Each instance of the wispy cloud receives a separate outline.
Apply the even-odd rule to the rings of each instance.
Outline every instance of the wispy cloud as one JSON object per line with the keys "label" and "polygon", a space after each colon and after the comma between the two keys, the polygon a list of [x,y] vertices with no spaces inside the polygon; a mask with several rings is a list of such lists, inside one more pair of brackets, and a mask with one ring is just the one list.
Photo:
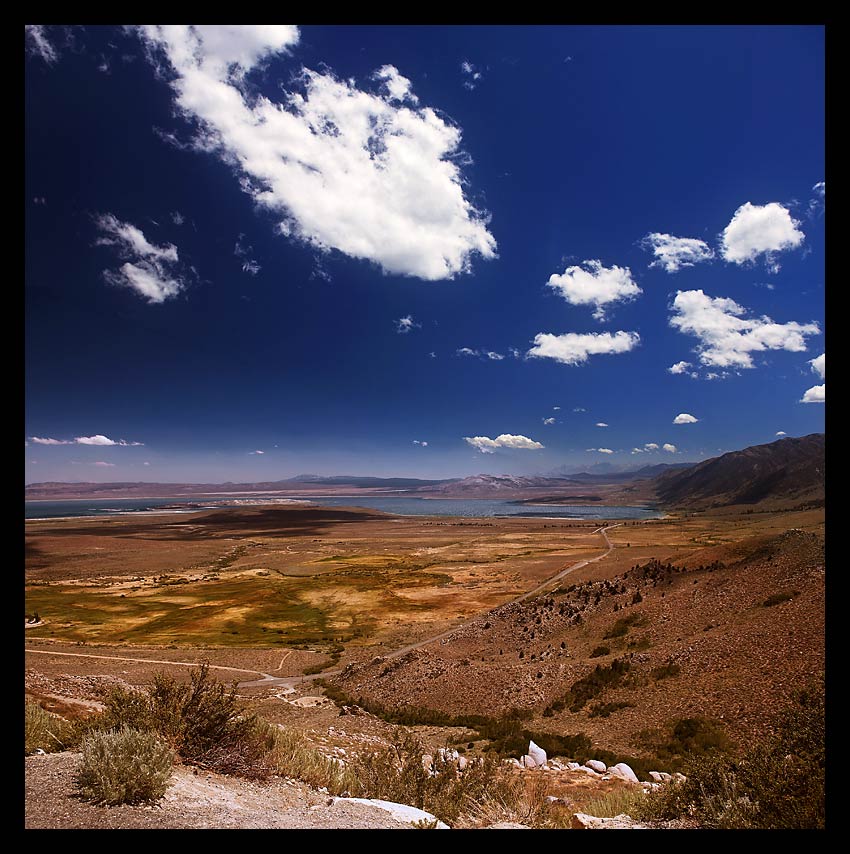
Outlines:
{"label": "wispy cloud", "polygon": [[240,234],[237,239],[234,249],[234,255],[242,259],[242,271],[254,276],[263,269],[257,260],[251,257],[253,253],[253,247],[244,242],[245,234]]}
{"label": "wispy cloud", "polygon": [[609,426],[607,423],[603,422],[598,422],[594,425],[599,428],[605,428]]}
{"label": "wispy cloud", "polygon": [[481,72],[477,70],[476,66],[466,60],[461,63],[461,70],[464,76],[463,83],[464,88],[471,90],[475,89],[482,77]]}
{"label": "wispy cloud", "polygon": [[493,439],[484,436],[464,437],[464,441],[482,453],[493,453],[498,450],[505,449],[533,450],[545,448],[542,444],[522,435],[502,434]]}
{"label": "wispy cloud", "polygon": [[95,465],[93,466],[104,467],[115,467],[115,464],[113,463],[108,462],[104,461],[97,461],[91,464]]}
{"label": "wispy cloud", "polygon": [[161,303],[170,298],[176,297],[186,286],[186,276],[179,263],[177,247],[172,244],[158,246],[149,242],[142,231],[133,225],[119,220],[112,214],[106,214],[96,218],[96,223],[101,233],[95,244],[110,246],[126,261],[118,270],[106,270],[103,274],[105,280],[111,284],[132,289],[150,303]]}
{"label": "wispy cloud", "polygon": [[534,337],[534,346],[527,353],[528,357],[550,358],[563,364],[578,365],[587,361],[590,355],[623,353],[631,350],[639,344],[640,338],[636,332],[618,331],[614,333],[567,333],[559,335],[540,333]]}
{"label": "wispy cloud", "polygon": [[181,226],[185,221],[185,217],[178,211],[174,211],[170,214],[172,222],[176,225]]}
{"label": "wispy cloud", "polygon": [[249,455],[264,455],[266,451],[260,450],[256,450],[249,452]]}
{"label": "wispy cloud", "polygon": [[801,245],[805,237],[799,229],[800,223],[792,218],[787,208],[775,201],[759,207],[748,202],[737,209],[732,219],[723,232],[721,238],[721,254],[725,260],[739,265],[753,262],[761,255],[765,255],[765,261],[770,272],[776,273],[780,268],[775,256],[779,252],[795,248]]}
{"label": "wispy cloud", "polygon": [[27,50],[31,55],[40,57],[43,61],[49,65],[54,64],[58,59],[58,53],[53,45],[47,37],[44,25],[39,25],[30,24],[25,26],[25,35]]}
{"label": "wispy cloud", "polygon": [[688,413],[679,413],[674,419],[672,423],[677,425],[697,423],[699,419]]}
{"label": "wispy cloud", "polygon": [[422,447],[427,447],[429,443],[427,441],[413,440],[413,444]]}
{"label": "wispy cloud", "polygon": [[809,216],[813,218],[817,217],[823,214],[825,207],[825,182],[822,181],[815,184],[812,188],[813,196],[810,200],[809,205]]}
{"label": "wispy cloud", "polygon": [[394,66],[383,65],[369,82],[376,93],[334,76],[332,71],[303,69],[280,104],[263,95],[249,95],[240,84],[247,73],[270,57],[288,52],[300,39],[295,26],[166,25],[139,28],[153,59],[166,67],[180,112],[201,124],[194,146],[217,154],[240,175],[242,188],[262,207],[279,217],[281,232],[323,251],[335,249],[350,257],[371,260],[387,272],[432,280],[451,278],[470,269],[472,257],[495,258],[497,244],[488,230],[488,215],[474,207],[464,193],[460,129],[432,108],[419,106],[409,82]]}
{"label": "wispy cloud", "polygon": [[556,421],[555,417],[548,417],[543,419],[543,424],[546,425],[551,425],[556,423]]}
{"label": "wispy cloud", "polygon": [[796,322],[776,323],[769,317],[746,318],[747,310],[732,299],[708,296],[702,290],[678,291],[672,305],[673,313],[668,323],[682,333],[695,336],[699,342],[695,349],[702,365],[726,368],[754,368],[751,353],[772,350],[802,351],[806,349],[805,337],[819,333],[820,329],[816,322],[801,324]]}
{"label": "wispy cloud", "polygon": [[409,315],[395,320],[396,330],[397,334],[406,334],[415,328],[421,328],[421,324],[414,322],[413,316]]}
{"label": "wispy cloud", "polygon": [[669,273],[674,273],[685,267],[691,267],[698,263],[710,260],[714,257],[714,253],[704,241],[693,238],[682,238],[660,233],[650,233],[645,236],[641,242],[642,247],[652,251],[656,260],[651,263],[649,267],[661,267]]}
{"label": "wispy cloud", "polygon": [[643,292],[632,279],[629,267],[622,268],[615,265],[609,268],[604,267],[599,260],[585,260],[583,268],[579,266],[567,267],[563,274],[552,274],[546,284],[558,292],[571,305],[586,305],[594,307],[593,317],[600,321],[606,319],[605,306],[633,300]]}
{"label": "wispy cloud", "polygon": [[599,447],[601,448],[590,448],[585,450],[592,452],[596,452],[604,454],[612,454],[615,452],[611,449],[605,448]]}
{"label": "wispy cloud", "polygon": [[480,350],[467,347],[463,347],[456,350],[456,355],[478,357],[484,360],[496,361],[500,361],[504,359],[504,355],[497,352],[483,349]]}
{"label": "wispy cloud", "polygon": [[123,439],[117,440],[113,440],[101,434],[97,434],[92,436],[77,437],[72,440],[63,440],[52,438],[29,437],[29,440],[36,444],[47,445],[67,445],[74,444],[96,446],[143,446],[144,443],[133,441],[127,441]]}

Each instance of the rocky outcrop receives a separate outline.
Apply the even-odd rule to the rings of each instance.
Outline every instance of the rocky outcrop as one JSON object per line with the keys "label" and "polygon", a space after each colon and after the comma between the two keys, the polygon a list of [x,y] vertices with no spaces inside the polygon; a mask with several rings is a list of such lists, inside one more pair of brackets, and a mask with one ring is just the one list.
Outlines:
{"label": "rocky outcrop", "polygon": [[610,775],[623,779],[629,782],[638,783],[640,782],[632,768],[625,763],[618,763],[607,770]]}
{"label": "rocky outcrop", "polygon": [[427,826],[436,829],[450,829],[448,825],[438,819],[432,814],[425,811],[408,805],[400,804],[379,799],[347,798],[333,798],[332,804],[347,803],[358,803],[378,808],[387,812],[396,820],[417,826]]}

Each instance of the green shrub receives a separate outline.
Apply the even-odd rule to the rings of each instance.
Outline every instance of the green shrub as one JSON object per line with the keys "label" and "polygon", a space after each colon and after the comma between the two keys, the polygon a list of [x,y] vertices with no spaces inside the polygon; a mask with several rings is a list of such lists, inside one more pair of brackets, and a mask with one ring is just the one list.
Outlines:
{"label": "green shrub", "polygon": [[566,693],[552,704],[552,708],[567,707],[573,712],[579,712],[587,702],[601,694],[607,688],[614,688],[622,684],[626,673],[630,670],[630,662],[625,659],[615,659],[607,666],[597,665],[594,670],[574,683]]}
{"label": "green shrub", "polygon": [[587,814],[598,817],[613,817],[624,814],[634,817],[642,812],[645,808],[646,795],[643,789],[637,786],[631,786],[618,788],[592,799],[585,804],[581,811]]}
{"label": "green shrub", "polygon": [[171,775],[174,757],[173,751],[152,733],[122,727],[116,731],[92,733],[83,740],[81,761],[77,773],[77,783],[83,798],[102,804],[135,804],[156,801],[164,795]]}
{"label": "green shrub", "polygon": [[800,591],[793,590],[789,592],[773,594],[761,603],[763,607],[770,607],[778,605],[791,600],[800,594]]}
{"label": "green shrub", "polygon": [[70,728],[68,722],[47,712],[37,703],[30,701],[25,701],[25,754],[29,755],[40,749],[46,752],[53,752],[66,749],[69,745],[69,736]]}
{"label": "green shrub", "polygon": [[245,714],[236,697],[235,685],[228,691],[224,684],[210,677],[208,665],[204,664],[192,671],[189,683],[179,681],[170,676],[156,674],[149,692],[115,688],[105,700],[106,709],[100,725],[102,729],[113,730],[128,727],[157,734],[186,762],[224,773],[262,779],[273,773],[273,766],[268,755],[274,745],[274,738],[255,716]]}
{"label": "green shrub", "polygon": [[792,706],[778,715],[774,723],[774,734],[757,740],[741,757],[736,759],[717,753],[706,755],[692,761],[684,766],[687,782],[665,787],[647,800],[644,818],[670,819],[691,816],[703,827],[729,829],[817,829],[825,827],[825,706],[822,685],[801,690],[794,698]]}
{"label": "green shrub", "polygon": [[650,672],[650,676],[655,680],[660,680],[677,676],[681,673],[681,668],[679,664],[675,663],[667,663],[667,664],[654,668]]}
{"label": "green shrub", "polygon": [[624,617],[618,618],[611,628],[603,637],[603,639],[612,639],[622,637],[626,635],[631,627],[638,627],[646,625],[648,621],[644,615],[636,613]]}

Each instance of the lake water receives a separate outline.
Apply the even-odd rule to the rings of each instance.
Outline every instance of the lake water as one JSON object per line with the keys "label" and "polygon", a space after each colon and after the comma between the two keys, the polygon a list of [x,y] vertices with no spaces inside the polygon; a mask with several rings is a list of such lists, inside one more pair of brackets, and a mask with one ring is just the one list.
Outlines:
{"label": "lake water", "polygon": [[[474,518],[508,516],[584,519],[637,519],[658,518],[664,514],[652,508],[590,505],[521,505],[502,499],[429,499],[413,497],[376,496],[314,497],[305,499],[316,506],[359,506],[399,515],[448,516]],[[158,508],[172,506],[158,512],[182,513],[227,506],[275,503],[274,499],[219,497],[96,499],[81,499],[54,501],[25,501],[25,518],[91,517],[157,512]],[[172,505],[191,503],[192,507],[177,509]]]}

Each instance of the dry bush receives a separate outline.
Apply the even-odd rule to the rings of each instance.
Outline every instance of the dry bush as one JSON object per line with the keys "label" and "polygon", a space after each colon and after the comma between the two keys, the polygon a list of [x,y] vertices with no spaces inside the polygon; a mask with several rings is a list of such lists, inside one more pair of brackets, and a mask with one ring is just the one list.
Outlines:
{"label": "dry bush", "polygon": [[116,731],[92,733],[83,740],[81,761],[77,773],[77,783],[84,798],[101,804],[135,804],[156,801],[164,795],[171,775],[174,758],[173,751],[152,733],[123,727]]}
{"label": "dry bush", "polygon": [[581,811],[587,814],[598,817],[614,817],[622,814],[626,814],[632,817],[642,814],[647,796],[642,787],[634,786],[618,788],[592,799],[585,804]]}
{"label": "dry bush", "polygon": [[328,757],[305,741],[303,735],[293,730],[278,728],[265,723],[273,740],[273,746],[270,754],[276,773],[301,780],[316,788],[326,787],[332,795],[354,795],[359,793],[358,779],[351,767],[334,758]]}
{"label": "dry bush", "polygon": [[25,701],[25,754],[29,755],[40,749],[46,752],[52,752],[64,750],[69,746],[69,726],[67,721],[49,713],[36,703],[31,701]]}
{"label": "dry bush", "polygon": [[469,801],[455,826],[459,828],[481,828],[500,822],[514,822],[534,828],[557,828],[561,823],[546,799],[551,787],[550,781],[543,775],[531,773],[512,774],[502,771],[497,785],[490,786],[478,799]]}

